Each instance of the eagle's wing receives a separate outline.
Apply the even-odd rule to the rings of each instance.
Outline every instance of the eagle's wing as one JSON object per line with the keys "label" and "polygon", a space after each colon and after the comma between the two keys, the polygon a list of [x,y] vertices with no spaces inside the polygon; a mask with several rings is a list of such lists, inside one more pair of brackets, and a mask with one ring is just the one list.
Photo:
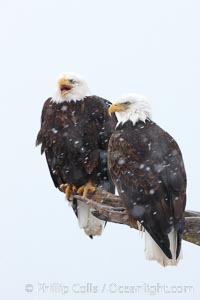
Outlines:
{"label": "eagle's wing", "polygon": [[101,180],[102,178],[101,187],[104,189],[112,193],[116,192],[115,191],[115,187],[110,176],[108,168],[107,155],[108,145],[110,138],[112,134],[115,129],[117,123],[117,119],[115,114],[109,115],[108,110],[109,107],[111,103],[107,100],[99,97],[97,96],[92,96],[92,104],[91,109],[92,109],[91,113],[95,122],[98,132],[98,158],[99,170],[101,174]]}
{"label": "eagle's wing", "polygon": [[180,250],[180,244],[183,227],[183,213],[185,206],[185,200],[186,178],[181,152],[178,146],[172,137],[155,124],[147,134],[142,130],[136,130],[131,134],[130,133],[125,134],[117,131],[112,135],[109,146],[109,166],[111,175],[117,186],[120,195],[124,201],[130,215],[140,222],[153,238],[168,257],[171,258],[170,245],[168,235],[173,224],[177,230],[178,236],[177,258]]}
{"label": "eagle's wing", "polygon": [[43,106],[41,117],[41,126],[36,139],[36,146],[40,145],[41,143],[42,145],[41,150],[41,154],[43,153],[45,149],[44,148],[43,144],[44,140],[43,140],[45,128],[45,121],[46,123],[45,117],[49,104],[49,103],[51,100],[51,98],[48,98],[45,102]]}
{"label": "eagle's wing", "polygon": [[48,117],[48,111],[50,106],[51,98],[48,98],[45,102],[43,106],[41,117],[41,127],[37,136],[36,142],[36,146],[40,145],[41,143],[41,153],[42,155],[45,151],[45,155],[50,174],[54,183],[55,187],[59,187],[63,182],[61,177],[60,176],[60,172],[55,172],[55,171],[52,166],[52,162],[54,162],[55,158],[55,153],[53,152],[52,143],[53,139],[52,134],[49,130],[47,135]]}

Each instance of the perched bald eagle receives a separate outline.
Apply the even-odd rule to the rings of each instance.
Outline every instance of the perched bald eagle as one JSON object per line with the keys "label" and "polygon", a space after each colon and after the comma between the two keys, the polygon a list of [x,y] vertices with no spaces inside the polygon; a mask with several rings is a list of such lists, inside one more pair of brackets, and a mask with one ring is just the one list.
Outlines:
{"label": "perched bald eagle", "polygon": [[[58,80],[54,96],[46,100],[42,111],[41,122],[41,128],[37,136],[36,145],[41,145],[41,153],[45,153],[49,170],[55,186],[66,193],[66,198],[70,200],[70,193],[73,191],[85,196],[89,190],[94,191],[96,187],[100,187],[114,193],[114,186],[109,176],[107,168],[107,152],[108,142],[116,124],[116,118],[110,117],[108,113],[109,102],[106,100],[96,96],[91,96],[87,85],[81,76],[71,73],[60,76]],[[86,204],[79,202],[73,201],[72,206],[79,220],[80,227],[84,229],[85,233],[91,237],[95,235],[100,235],[105,223],[94,217]]]}
{"label": "perched bald eagle", "polygon": [[147,100],[143,96],[135,94],[129,94],[120,97],[118,102],[110,106],[109,111],[111,115],[114,111],[121,120],[118,124],[116,130],[112,135],[109,143],[108,156],[108,163],[111,176],[118,190],[118,192],[130,216],[137,220],[139,225],[145,232],[145,246],[146,258],[150,260],[156,260],[163,265],[176,265],[181,257],[181,242],[184,225],[184,212],[186,201],[186,175],[182,155],[178,145],[172,137],[155,123],[151,119],[151,111]]}

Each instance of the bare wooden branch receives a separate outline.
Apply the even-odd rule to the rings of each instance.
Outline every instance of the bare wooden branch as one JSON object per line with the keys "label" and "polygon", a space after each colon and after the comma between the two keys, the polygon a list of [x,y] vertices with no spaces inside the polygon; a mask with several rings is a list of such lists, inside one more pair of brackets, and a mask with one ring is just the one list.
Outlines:
{"label": "bare wooden branch", "polygon": [[[83,197],[78,195],[74,195],[73,198],[81,201],[87,204],[94,209],[93,213],[96,218],[110,222],[128,225],[133,228],[138,229],[137,221],[132,218],[128,214],[126,210],[123,206],[123,204],[119,196],[114,195],[104,190],[97,189],[95,193],[92,193],[86,197]],[[190,211],[185,211],[185,222],[186,220],[185,228],[183,236],[183,239],[187,241],[195,244],[200,246],[200,212]]]}

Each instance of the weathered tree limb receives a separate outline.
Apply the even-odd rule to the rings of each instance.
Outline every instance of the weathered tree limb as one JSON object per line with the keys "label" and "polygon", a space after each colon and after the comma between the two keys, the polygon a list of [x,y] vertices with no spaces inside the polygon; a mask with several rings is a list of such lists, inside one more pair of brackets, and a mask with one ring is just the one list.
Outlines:
{"label": "weathered tree limb", "polygon": [[[97,189],[95,193],[91,194],[86,198],[78,195],[74,195],[73,198],[81,201],[87,204],[94,209],[93,213],[96,218],[110,222],[128,225],[133,228],[138,229],[137,221],[128,215],[126,210],[123,206],[123,204],[119,196],[114,195],[104,190]],[[183,236],[183,239],[187,241],[195,244],[200,246],[200,212],[190,211],[185,211],[185,222],[186,220],[185,228]]]}

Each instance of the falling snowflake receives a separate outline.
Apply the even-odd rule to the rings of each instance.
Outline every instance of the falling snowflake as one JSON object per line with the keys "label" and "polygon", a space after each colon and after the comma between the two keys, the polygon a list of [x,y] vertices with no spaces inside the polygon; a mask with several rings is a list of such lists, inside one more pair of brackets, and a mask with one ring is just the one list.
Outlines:
{"label": "falling snowflake", "polygon": [[139,205],[135,205],[132,210],[132,214],[134,217],[139,219],[143,217],[145,212],[145,208],[143,206]]}
{"label": "falling snowflake", "polygon": [[54,128],[52,128],[52,131],[54,134],[58,134],[56,133],[59,131]]}
{"label": "falling snowflake", "polygon": [[154,189],[150,189],[149,194],[152,195],[156,192],[155,191]]}
{"label": "falling snowflake", "polygon": [[125,163],[125,159],[121,158],[119,158],[118,163],[120,165],[126,164]]}
{"label": "falling snowflake", "polygon": [[67,110],[67,106],[62,106],[61,109],[61,111],[66,111]]}

